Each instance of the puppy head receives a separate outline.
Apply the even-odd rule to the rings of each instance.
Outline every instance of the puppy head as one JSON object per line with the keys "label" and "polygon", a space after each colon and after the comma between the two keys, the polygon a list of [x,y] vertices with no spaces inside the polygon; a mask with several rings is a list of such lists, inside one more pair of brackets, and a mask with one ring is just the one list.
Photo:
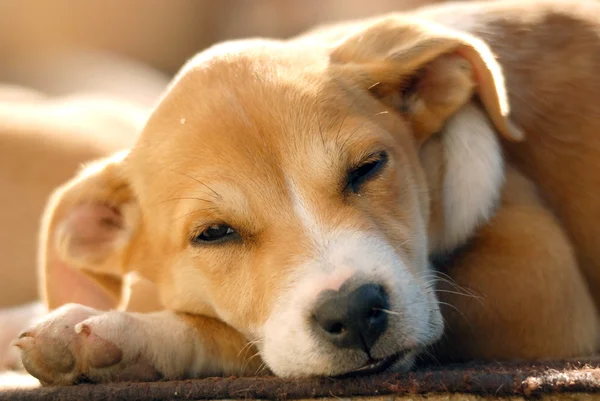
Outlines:
{"label": "puppy head", "polygon": [[[131,153],[82,179],[58,205],[47,237],[62,245],[61,260],[76,260],[82,269],[114,273],[135,270],[158,286],[163,304],[171,309],[218,317],[256,343],[265,362],[274,373],[284,376],[337,375],[349,372],[409,368],[416,354],[440,337],[443,328],[428,261],[431,252],[460,245],[489,215],[502,182],[502,162],[494,134],[496,130],[507,137],[517,136],[506,120],[507,108],[500,71],[487,47],[471,38],[423,24],[394,19],[381,21],[353,33],[330,49],[306,38],[291,43],[252,41],[224,44],[202,53],[184,68],[154,112]],[[68,217],[91,203],[80,198],[100,190],[79,190],[92,181],[103,186],[103,191],[126,193],[125,198],[106,196],[107,201],[95,203],[110,206],[118,225],[92,247],[81,248],[82,229]],[[461,211],[458,232],[454,218],[440,204],[460,205],[463,200],[472,206]],[[464,181],[485,184],[481,195],[464,194]],[[469,103],[476,92],[486,111]],[[488,168],[473,178],[469,168]],[[491,157],[492,168],[481,157]]]}

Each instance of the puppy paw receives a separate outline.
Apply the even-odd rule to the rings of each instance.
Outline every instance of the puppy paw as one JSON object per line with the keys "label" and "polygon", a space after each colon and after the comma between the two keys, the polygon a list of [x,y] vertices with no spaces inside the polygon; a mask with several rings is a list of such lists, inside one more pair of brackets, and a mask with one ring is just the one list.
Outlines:
{"label": "puppy paw", "polygon": [[121,312],[103,312],[77,304],[68,304],[52,312],[43,321],[32,328],[23,332],[13,344],[21,350],[22,363],[27,371],[46,385],[66,385],[81,382],[132,381],[147,381],[160,379],[160,375],[152,366],[152,357],[143,346],[144,340],[136,330],[137,324],[135,316]]}

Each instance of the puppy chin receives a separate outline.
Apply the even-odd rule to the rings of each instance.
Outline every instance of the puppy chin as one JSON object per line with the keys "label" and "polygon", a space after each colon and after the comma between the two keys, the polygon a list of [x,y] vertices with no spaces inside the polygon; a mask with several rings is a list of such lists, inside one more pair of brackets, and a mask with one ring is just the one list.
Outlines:
{"label": "puppy chin", "polygon": [[409,371],[415,366],[415,362],[417,357],[421,350],[413,350],[408,352],[406,356],[395,363],[389,370],[389,372],[396,373],[400,373]]}

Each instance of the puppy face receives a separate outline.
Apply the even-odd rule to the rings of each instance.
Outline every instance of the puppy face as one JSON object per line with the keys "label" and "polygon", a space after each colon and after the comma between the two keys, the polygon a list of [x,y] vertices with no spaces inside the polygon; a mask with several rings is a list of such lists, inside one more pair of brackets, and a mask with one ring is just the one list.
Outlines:
{"label": "puppy face", "polygon": [[[339,374],[381,360],[399,367],[409,366],[416,351],[441,336],[442,324],[428,272],[426,227],[428,208],[425,185],[410,131],[404,121],[372,97],[342,79],[331,79],[325,69],[299,67],[273,57],[275,50],[267,47],[263,53],[237,54],[198,63],[181,76],[152,117],[127,164],[144,218],[143,234],[158,268],[147,273],[160,287],[168,308],[215,315],[256,341],[266,364],[278,375]],[[332,293],[346,297],[353,293],[371,305],[364,311],[353,311],[352,301],[340,300],[329,314],[318,309]],[[355,319],[381,326],[374,335],[361,333],[361,329],[352,327]],[[349,333],[354,337],[340,343],[335,339]]]}
{"label": "puppy face", "polygon": [[[173,310],[218,317],[255,343],[269,368],[280,376],[334,375],[409,368],[416,354],[441,336],[443,327],[428,261],[430,254],[448,251],[463,243],[492,213],[502,186],[503,168],[495,130],[510,138],[519,136],[506,119],[508,109],[499,69],[487,47],[476,40],[440,28],[391,18],[379,21],[331,46],[322,46],[326,40],[301,38],[291,42],[247,41],[224,44],[200,54],[183,69],[153,113],[134,148],[125,158],[117,157],[91,168],[55,195],[52,215],[47,218],[47,238],[61,244],[58,258],[47,245],[46,277],[51,277],[54,260],[63,260],[89,271],[117,276],[133,270],[157,284],[163,304]],[[82,199],[111,206],[111,230],[99,223],[98,236],[91,235],[76,221],[95,217],[90,208],[75,213]],[[487,114],[469,101],[476,92]]]}

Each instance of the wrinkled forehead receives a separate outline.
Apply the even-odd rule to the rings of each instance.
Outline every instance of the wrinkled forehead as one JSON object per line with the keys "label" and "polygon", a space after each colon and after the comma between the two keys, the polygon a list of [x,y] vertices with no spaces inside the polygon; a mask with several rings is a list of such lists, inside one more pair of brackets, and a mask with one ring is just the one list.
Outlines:
{"label": "wrinkled forehead", "polygon": [[212,61],[187,70],[171,89],[154,112],[132,154],[134,173],[137,184],[143,187],[160,185],[162,192],[171,193],[193,183],[188,176],[210,181],[228,181],[251,190],[270,191],[275,185],[310,177],[313,182],[327,184],[334,170],[348,159],[357,158],[385,139],[380,126],[370,118],[377,112],[367,96],[337,80],[328,79],[325,70],[317,65],[303,66],[273,56],[266,58],[259,55],[237,55],[216,62]]}

